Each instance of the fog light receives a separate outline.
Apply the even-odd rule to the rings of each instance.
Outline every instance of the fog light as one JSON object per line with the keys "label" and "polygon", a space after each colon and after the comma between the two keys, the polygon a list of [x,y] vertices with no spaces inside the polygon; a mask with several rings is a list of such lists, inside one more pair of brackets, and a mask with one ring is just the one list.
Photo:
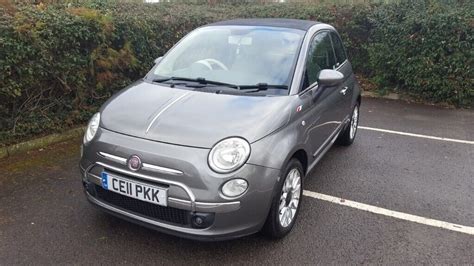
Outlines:
{"label": "fog light", "polygon": [[206,228],[212,225],[214,221],[214,213],[193,213],[191,219],[193,228],[198,228],[203,229],[201,228]]}
{"label": "fog light", "polygon": [[194,221],[196,225],[201,226],[203,223],[204,222],[202,218],[200,217],[195,217]]}
{"label": "fog light", "polygon": [[242,179],[234,179],[227,181],[222,187],[222,193],[224,196],[231,197],[236,197],[241,195],[246,191],[248,187],[248,183],[246,180]]}

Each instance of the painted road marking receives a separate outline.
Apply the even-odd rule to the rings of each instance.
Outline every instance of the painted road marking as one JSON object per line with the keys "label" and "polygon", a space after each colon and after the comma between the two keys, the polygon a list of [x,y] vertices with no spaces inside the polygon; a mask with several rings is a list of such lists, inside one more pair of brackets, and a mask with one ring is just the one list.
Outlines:
{"label": "painted road marking", "polygon": [[374,206],[366,204],[348,200],[336,197],[315,192],[304,190],[302,195],[329,202],[357,209],[373,213],[408,221],[449,230],[467,234],[474,235],[474,227],[466,226],[437,220],[400,212]]}
{"label": "painted road marking", "polygon": [[437,140],[444,141],[468,144],[474,145],[474,141],[455,139],[440,137],[426,135],[410,133],[383,129],[368,127],[362,126],[357,127],[360,129],[375,131],[393,134],[422,138]]}

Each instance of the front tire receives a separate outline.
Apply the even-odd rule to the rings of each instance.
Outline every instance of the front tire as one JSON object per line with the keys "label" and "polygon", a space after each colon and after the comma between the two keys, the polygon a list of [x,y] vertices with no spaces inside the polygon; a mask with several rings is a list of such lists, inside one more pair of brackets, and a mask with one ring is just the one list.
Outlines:
{"label": "front tire", "polygon": [[360,105],[361,104],[357,103],[356,104],[352,110],[351,118],[348,124],[345,128],[340,134],[336,142],[340,145],[344,146],[348,146],[350,145],[354,142],[357,132],[359,120],[360,111],[359,109]]}
{"label": "front tire", "polygon": [[296,159],[291,159],[283,173],[284,179],[279,182],[277,192],[273,198],[270,211],[262,231],[266,236],[277,239],[285,236],[292,230],[298,215],[301,203],[304,174],[303,168],[300,162]]}

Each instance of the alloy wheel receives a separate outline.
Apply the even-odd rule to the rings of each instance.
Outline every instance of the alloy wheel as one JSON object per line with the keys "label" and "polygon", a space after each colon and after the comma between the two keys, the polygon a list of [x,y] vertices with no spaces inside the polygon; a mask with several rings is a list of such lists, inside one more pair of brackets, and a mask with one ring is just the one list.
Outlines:
{"label": "alloy wheel", "polygon": [[287,175],[283,185],[280,198],[279,213],[279,222],[281,226],[285,228],[289,226],[293,221],[297,212],[300,200],[301,188],[301,174],[299,170],[294,167]]}
{"label": "alloy wheel", "polygon": [[354,139],[357,129],[358,125],[359,115],[359,109],[357,105],[354,108],[351,120],[350,129],[350,138],[351,140]]}

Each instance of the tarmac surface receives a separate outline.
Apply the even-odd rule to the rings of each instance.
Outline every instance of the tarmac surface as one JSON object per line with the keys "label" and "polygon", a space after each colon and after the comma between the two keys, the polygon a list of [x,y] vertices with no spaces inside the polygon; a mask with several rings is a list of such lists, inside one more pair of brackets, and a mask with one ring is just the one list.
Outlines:
{"label": "tarmac surface", "polygon": [[[279,241],[270,240],[258,234],[231,241],[210,243],[187,240],[164,234],[115,218],[92,207],[84,197],[78,166],[80,138],[38,150],[0,160],[0,265],[25,264],[226,264],[344,264],[377,263],[390,264],[413,263],[429,263],[474,264],[474,235],[413,222],[305,196],[297,223],[290,235]],[[474,142],[474,112],[470,110],[457,110],[386,100],[363,98],[360,125],[371,129],[359,129],[356,141],[351,147],[333,147],[306,179],[305,190],[319,193],[380,208],[466,226],[470,228],[474,227]],[[382,129],[461,140],[465,143],[387,133],[372,129]]]}

